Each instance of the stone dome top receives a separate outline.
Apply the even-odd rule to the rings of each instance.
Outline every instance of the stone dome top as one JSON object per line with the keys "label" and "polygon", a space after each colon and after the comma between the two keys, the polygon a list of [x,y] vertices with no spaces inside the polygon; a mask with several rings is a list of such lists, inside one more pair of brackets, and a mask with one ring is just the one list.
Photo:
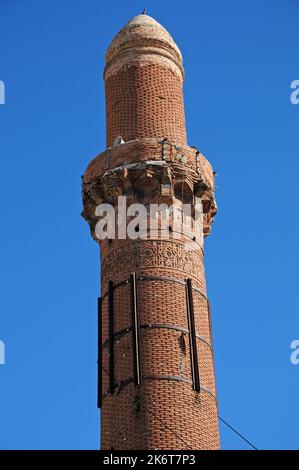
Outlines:
{"label": "stone dome top", "polygon": [[183,75],[182,59],[182,55],[178,47],[171,36],[162,25],[158,23],[155,19],[145,14],[140,14],[131,19],[116,35],[112,41],[106,52],[106,67],[113,63],[121,57],[127,56],[147,54],[157,54],[165,57],[173,61],[181,70]]}

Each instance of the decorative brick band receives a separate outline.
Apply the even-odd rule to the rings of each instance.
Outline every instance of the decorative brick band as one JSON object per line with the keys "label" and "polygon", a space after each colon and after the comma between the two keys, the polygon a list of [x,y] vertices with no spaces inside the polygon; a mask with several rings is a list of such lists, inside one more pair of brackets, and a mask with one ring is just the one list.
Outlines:
{"label": "decorative brick band", "polygon": [[203,270],[203,254],[198,250],[189,250],[182,244],[177,241],[149,240],[140,240],[124,243],[122,247],[119,244],[102,258],[102,281],[104,286],[110,279],[115,278],[119,273],[128,272],[132,272],[153,267],[154,268],[167,268],[182,272],[183,276],[190,275],[204,285]]}

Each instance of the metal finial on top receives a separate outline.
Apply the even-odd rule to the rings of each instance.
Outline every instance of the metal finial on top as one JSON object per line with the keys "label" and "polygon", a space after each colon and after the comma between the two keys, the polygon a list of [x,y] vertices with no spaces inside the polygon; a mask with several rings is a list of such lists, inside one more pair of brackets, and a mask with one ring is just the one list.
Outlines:
{"label": "metal finial on top", "polygon": [[146,16],[147,12],[147,9],[145,7],[142,13],[143,14],[145,14]]}

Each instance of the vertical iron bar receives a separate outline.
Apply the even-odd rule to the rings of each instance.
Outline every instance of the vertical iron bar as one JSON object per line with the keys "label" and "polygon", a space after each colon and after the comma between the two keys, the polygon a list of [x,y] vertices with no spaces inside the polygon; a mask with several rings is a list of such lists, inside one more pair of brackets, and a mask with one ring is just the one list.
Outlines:
{"label": "vertical iron bar", "polygon": [[166,145],[167,139],[163,139],[162,146],[162,159],[165,160],[166,160]]}
{"label": "vertical iron bar", "polygon": [[200,151],[196,150],[196,172],[199,173],[199,166],[198,162],[199,156],[199,152]]}
{"label": "vertical iron bar", "polygon": [[108,287],[108,328],[109,340],[108,338],[109,346],[109,381],[110,379],[109,387],[111,395],[114,391],[114,319],[113,296],[113,282],[109,280]]}
{"label": "vertical iron bar", "polygon": [[132,321],[133,329],[132,333],[133,337],[133,344],[134,366],[134,381],[135,385],[140,385],[142,382],[141,364],[140,357],[140,329],[138,309],[138,301],[137,280],[135,272],[131,274],[132,296]]}
{"label": "vertical iron bar", "polygon": [[98,296],[98,361],[97,359],[98,367],[98,391],[97,404],[98,408],[102,408],[102,382],[103,378],[102,367],[103,367],[102,360],[102,298]]}
{"label": "vertical iron bar", "polygon": [[198,362],[197,344],[196,337],[196,330],[195,325],[194,310],[192,290],[192,281],[189,277],[186,281],[186,288],[187,306],[188,320],[189,328],[190,346],[191,360],[191,364],[193,383],[193,389],[198,392],[200,392],[200,380]]}

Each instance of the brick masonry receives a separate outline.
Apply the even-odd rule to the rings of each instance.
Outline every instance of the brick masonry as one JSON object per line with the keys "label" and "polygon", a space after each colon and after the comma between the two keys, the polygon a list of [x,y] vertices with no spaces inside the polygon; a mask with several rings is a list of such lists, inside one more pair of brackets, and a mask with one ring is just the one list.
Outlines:
{"label": "brick masonry", "polygon": [[[203,247],[194,240],[192,234],[176,239],[168,239],[162,235],[146,240],[102,240],[101,247],[102,342],[99,346],[102,356],[103,373],[101,423],[101,449],[219,449],[219,438],[210,313],[206,293]],[[83,177],[83,215],[90,225],[91,233],[95,239],[95,208],[103,201],[116,206],[118,195],[126,195],[129,202],[181,204],[188,200],[194,205],[199,201],[203,204],[204,236],[208,235],[217,210],[214,195],[214,176],[212,167],[203,155],[196,149],[187,145],[182,87],[184,76],[181,53],[168,32],[153,19],[145,15],[139,15],[129,22],[116,36],[107,50],[105,71],[106,101],[107,149],[90,162]],[[191,364],[190,336],[185,282],[187,278],[192,279],[196,341],[201,391],[194,391]],[[142,382],[139,386],[134,384],[134,340],[132,324],[132,288],[130,276],[133,271],[136,275],[140,337],[140,359]],[[114,377],[115,389],[111,394],[109,376],[109,304],[108,287],[111,280],[115,287],[113,291],[114,330]],[[113,144],[118,135],[126,142],[119,145]]]}

